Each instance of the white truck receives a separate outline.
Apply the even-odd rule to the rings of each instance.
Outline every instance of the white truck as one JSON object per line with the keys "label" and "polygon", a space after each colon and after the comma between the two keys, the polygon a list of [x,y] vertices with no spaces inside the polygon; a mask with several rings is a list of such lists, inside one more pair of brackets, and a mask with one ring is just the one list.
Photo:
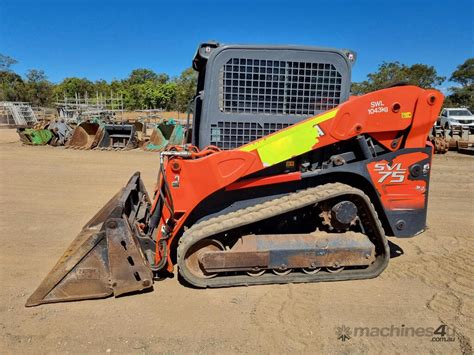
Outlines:
{"label": "white truck", "polygon": [[471,133],[474,133],[474,115],[466,108],[444,108],[439,116],[436,124],[440,127],[450,130],[454,128],[458,128],[469,129]]}

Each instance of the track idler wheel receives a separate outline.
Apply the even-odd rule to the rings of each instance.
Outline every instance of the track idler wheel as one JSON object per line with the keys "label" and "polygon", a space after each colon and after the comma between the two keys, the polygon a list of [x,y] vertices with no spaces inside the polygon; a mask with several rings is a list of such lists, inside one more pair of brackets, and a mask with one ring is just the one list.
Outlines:
{"label": "track idler wheel", "polygon": [[215,277],[218,273],[212,273],[208,272],[203,268],[202,263],[202,257],[205,253],[219,251],[224,251],[225,249],[223,245],[220,241],[213,239],[204,239],[196,244],[189,253],[189,255],[186,261],[188,267],[191,272],[197,276],[203,278],[211,278]]}

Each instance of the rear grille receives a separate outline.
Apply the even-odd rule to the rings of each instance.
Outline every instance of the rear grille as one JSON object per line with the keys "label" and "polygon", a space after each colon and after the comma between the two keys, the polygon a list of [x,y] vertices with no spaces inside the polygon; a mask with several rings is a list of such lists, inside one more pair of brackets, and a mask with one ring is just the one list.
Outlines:
{"label": "rear grille", "polygon": [[281,123],[264,123],[263,126],[259,123],[253,122],[226,122],[220,121],[215,124],[211,124],[211,140],[210,144],[218,147],[222,149],[233,149],[267,135],[287,127],[291,124]]}
{"label": "rear grille", "polygon": [[303,115],[310,116],[322,111],[332,109],[340,103],[342,87],[342,77],[333,64],[308,62],[232,58],[220,69],[220,111],[227,113],[255,113],[293,115]]}

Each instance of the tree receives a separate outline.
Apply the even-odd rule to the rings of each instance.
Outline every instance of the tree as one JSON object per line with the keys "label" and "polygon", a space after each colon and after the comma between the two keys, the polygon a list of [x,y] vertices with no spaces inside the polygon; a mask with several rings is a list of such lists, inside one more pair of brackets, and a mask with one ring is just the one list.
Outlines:
{"label": "tree", "polygon": [[166,110],[172,110],[176,101],[176,83],[172,82],[168,82],[158,86],[158,94],[156,98],[156,107],[162,108]]}
{"label": "tree", "polygon": [[26,90],[24,82],[22,78],[17,74],[10,71],[0,71],[0,101],[24,101],[25,92]]}
{"label": "tree", "polygon": [[462,64],[458,66],[456,70],[451,74],[450,80],[459,84],[460,86],[456,87],[452,87],[448,90],[452,93],[446,97],[445,106],[458,107],[460,106],[467,107],[474,109],[474,58],[469,58]]}
{"label": "tree", "polygon": [[176,99],[176,84],[172,82],[161,84],[150,81],[140,84],[131,85],[125,88],[122,93],[124,97],[125,107],[132,109],[141,109],[145,108],[152,109],[152,108],[169,110],[173,108],[173,105]]}
{"label": "tree", "polygon": [[100,79],[102,80],[97,80],[93,83],[94,89],[94,91],[100,94],[106,95],[110,95],[111,89],[110,85],[106,80]]}
{"label": "tree", "polygon": [[138,69],[134,69],[130,74],[127,80],[128,84],[132,85],[139,84],[143,84],[148,81],[159,84],[163,84],[169,81],[169,76],[163,73],[157,74],[153,71],[149,69],[140,68]]}
{"label": "tree", "polygon": [[364,94],[373,91],[385,88],[389,86],[402,82],[426,88],[432,88],[441,84],[446,78],[438,75],[434,67],[423,64],[416,64],[409,66],[396,62],[384,62],[378,67],[378,71],[374,73],[369,73],[367,76],[368,79],[359,83],[352,83],[351,92],[356,95]]}
{"label": "tree", "polygon": [[117,93],[122,91],[123,90],[125,85],[124,81],[114,79],[114,80],[111,81],[109,85],[110,90],[114,91],[112,92],[117,92]]}
{"label": "tree", "polygon": [[197,79],[198,76],[196,70],[195,72],[192,68],[188,68],[181,73],[180,77],[176,79],[176,101],[175,108],[177,111],[184,112],[187,110],[189,102],[193,98],[196,93]]}
{"label": "tree", "polygon": [[23,101],[25,92],[25,86],[21,76],[11,71],[11,66],[17,63],[15,59],[6,55],[0,54],[0,101]]}
{"label": "tree", "polygon": [[436,70],[434,66],[430,66],[423,64],[415,64],[406,69],[406,77],[405,81],[410,84],[418,86],[424,88],[433,88],[440,85],[445,81],[446,77],[438,75]]}
{"label": "tree", "polygon": [[470,85],[465,87],[453,87],[448,90],[452,93],[445,98],[444,107],[467,107],[474,111],[474,85]]}
{"label": "tree", "polygon": [[50,106],[53,102],[54,97],[53,92],[54,85],[48,81],[46,76],[43,70],[32,69],[27,72],[26,76],[27,80],[25,83],[25,101],[31,102],[35,106],[42,106],[40,107]]}
{"label": "tree", "polygon": [[26,75],[28,82],[34,83],[38,83],[43,81],[47,81],[47,78],[43,70],[29,69]]}
{"label": "tree", "polygon": [[166,84],[169,80],[170,79],[168,75],[165,73],[159,73],[157,76],[157,82],[160,84]]}
{"label": "tree", "polygon": [[451,74],[450,80],[458,83],[464,87],[469,86],[474,84],[474,58],[468,58],[463,64],[459,65],[455,71]]}
{"label": "tree", "polygon": [[9,68],[13,65],[18,63],[18,61],[13,58],[6,55],[0,54],[0,71],[8,71],[12,70]]}
{"label": "tree", "polygon": [[157,75],[154,71],[147,69],[140,68],[138,69],[134,69],[130,74],[127,81],[131,85],[139,84],[143,84],[147,81],[153,81],[157,80]]}
{"label": "tree", "polygon": [[76,93],[82,96],[87,95],[91,96],[89,97],[95,96],[95,91],[94,84],[89,80],[85,78],[69,77],[71,78],[66,78],[59,84],[55,86],[54,90],[54,94],[59,97],[65,96],[70,98],[75,97]]}

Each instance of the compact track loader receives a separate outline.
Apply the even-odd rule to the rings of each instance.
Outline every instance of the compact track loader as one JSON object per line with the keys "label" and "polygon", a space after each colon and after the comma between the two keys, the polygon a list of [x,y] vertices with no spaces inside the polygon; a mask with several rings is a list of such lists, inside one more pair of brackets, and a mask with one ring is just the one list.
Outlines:
{"label": "compact track loader", "polygon": [[[443,96],[440,92],[411,86],[389,88],[346,100],[294,124],[230,150],[223,150],[217,146],[198,147],[193,144],[174,146],[160,153],[159,178],[151,200],[138,173],[89,221],[45,279],[27,301],[27,306],[56,302],[116,296],[152,288],[154,281],[176,271],[186,283],[200,288],[266,284],[351,280],[375,278],[384,270],[391,256],[386,235],[405,237],[417,235],[425,229],[432,153],[434,148],[427,138],[441,108]],[[327,105],[328,100],[315,97],[314,105]],[[256,95],[250,94],[248,102],[259,101],[258,89]],[[224,124],[222,133],[232,142],[232,130],[226,133]],[[193,135],[199,135],[194,124]]]}

